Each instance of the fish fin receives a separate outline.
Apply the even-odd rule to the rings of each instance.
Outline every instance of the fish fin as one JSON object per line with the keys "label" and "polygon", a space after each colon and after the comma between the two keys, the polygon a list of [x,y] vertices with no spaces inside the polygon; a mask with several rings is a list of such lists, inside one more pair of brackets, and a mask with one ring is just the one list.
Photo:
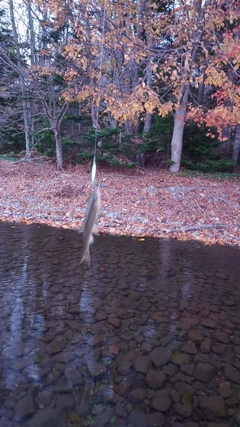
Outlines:
{"label": "fish fin", "polygon": [[94,235],[98,235],[99,232],[99,228],[97,224],[94,224],[94,226],[92,232]]}
{"label": "fish fin", "polygon": [[89,267],[90,263],[90,253],[89,251],[85,251],[83,254],[83,256],[81,260],[80,264],[84,262],[86,262],[88,265]]}

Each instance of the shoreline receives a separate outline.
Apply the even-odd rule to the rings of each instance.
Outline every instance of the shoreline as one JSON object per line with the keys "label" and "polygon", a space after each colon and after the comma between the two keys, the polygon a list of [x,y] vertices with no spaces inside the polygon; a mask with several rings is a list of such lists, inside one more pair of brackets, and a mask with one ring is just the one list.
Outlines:
{"label": "shoreline", "polygon": [[[106,167],[98,166],[97,171],[97,180],[99,184],[101,193],[101,201],[100,212],[98,220],[99,232],[105,234],[141,237],[174,238],[180,240],[193,240],[208,244],[216,244],[232,246],[240,248],[240,186],[239,182],[232,180],[217,181],[212,179],[183,177],[173,175],[164,170],[157,169],[139,169],[119,171]],[[5,221],[29,224],[33,223],[75,230],[80,229],[83,221],[87,205],[87,200],[92,188],[89,165],[79,165],[70,167],[63,172],[57,172],[52,164],[41,164],[21,162],[16,164],[0,159],[0,220]]]}

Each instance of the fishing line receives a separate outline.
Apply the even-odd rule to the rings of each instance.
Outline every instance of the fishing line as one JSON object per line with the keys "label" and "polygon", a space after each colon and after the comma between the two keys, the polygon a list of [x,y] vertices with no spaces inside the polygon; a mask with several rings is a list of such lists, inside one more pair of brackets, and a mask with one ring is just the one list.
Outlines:
{"label": "fishing line", "polygon": [[94,154],[92,167],[91,174],[91,180],[93,184],[95,180],[96,170],[96,162],[97,152],[98,132],[98,126],[99,114],[100,94],[100,83],[102,75],[103,56],[104,46],[105,30],[106,10],[106,0],[104,0],[104,4],[103,17],[102,25],[101,44],[100,62],[99,73],[98,87],[97,94],[97,99],[96,120],[95,134],[94,141]]}

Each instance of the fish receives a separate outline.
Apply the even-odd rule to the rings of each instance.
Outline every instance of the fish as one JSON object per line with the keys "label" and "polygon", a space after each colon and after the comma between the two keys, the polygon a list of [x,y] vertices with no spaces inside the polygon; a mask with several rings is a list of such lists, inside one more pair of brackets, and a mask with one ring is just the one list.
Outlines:
{"label": "fish", "polygon": [[85,261],[90,266],[90,246],[94,241],[93,235],[98,235],[98,227],[96,223],[100,207],[100,190],[97,188],[90,196],[86,212],[82,230],[83,234],[83,255],[80,264]]}

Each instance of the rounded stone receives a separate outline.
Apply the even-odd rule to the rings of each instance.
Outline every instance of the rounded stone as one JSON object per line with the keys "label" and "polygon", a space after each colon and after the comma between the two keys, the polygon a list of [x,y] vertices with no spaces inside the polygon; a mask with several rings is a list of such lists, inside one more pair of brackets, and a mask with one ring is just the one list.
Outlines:
{"label": "rounded stone", "polygon": [[234,414],[234,419],[237,424],[240,425],[240,409],[237,409]]}
{"label": "rounded stone", "polygon": [[177,415],[179,415],[184,418],[189,418],[192,414],[192,407],[191,405],[187,405],[179,403],[175,403],[174,406],[174,410]]}
{"label": "rounded stone", "polygon": [[171,350],[165,347],[157,347],[150,353],[150,357],[156,367],[160,367],[165,365],[169,362],[171,355]]}
{"label": "rounded stone", "polygon": [[227,379],[235,383],[240,384],[240,374],[239,370],[235,369],[230,363],[225,365],[225,374]]}
{"label": "rounded stone", "polygon": [[143,388],[135,388],[130,392],[128,396],[133,403],[138,404],[136,403],[141,403],[146,397],[146,390]]}
{"label": "rounded stone", "polygon": [[161,388],[165,382],[167,377],[166,376],[164,372],[157,371],[150,369],[147,374],[145,379],[146,383],[151,389],[156,390]]}
{"label": "rounded stone", "polygon": [[212,414],[213,415],[220,418],[224,418],[228,415],[227,414],[226,408],[224,400],[221,396],[215,395],[213,396],[205,397],[201,398],[200,403],[200,407],[204,412],[207,418],[211,419]]}
{"label": "rounded stone", "polygon": [[147,419],[146,415],[142,412],[137,410],[132,410],[128,418],[127,422],[133,427],[147,427]]}
{"label": "rounded stone", "polygon": [[169,395],[169,390],[162,389],[164,390],[160,390],[154,393],[153,398],[151,402],[151,406],[155,409],[160,412],[165,412],[169,409],[171,405],[171,401]]}
{"label": "rounded stone", "polygon": [[182,365],[187,363],[187,364],[191,362],[191,358],[188,354],[184,353],[176,353],[172,355],[171,358],[172,363],[173,363],[178,366]]}
{"label": "rounded stone", "polygon": [[214,366],[203,363],[199,362],[201,363],[198,363],[194,371],[194,376],[197,380],[202,382],[207,383],[211,382],[214,377],[216,374],[216,369]]}
{"label": "rounded stone", "polygon": [[147,416],[147,426],[150,427],[163,427],[165,424],[165,417],[162,413],[158,412],[153,412],[155,413],[149,414]]}

